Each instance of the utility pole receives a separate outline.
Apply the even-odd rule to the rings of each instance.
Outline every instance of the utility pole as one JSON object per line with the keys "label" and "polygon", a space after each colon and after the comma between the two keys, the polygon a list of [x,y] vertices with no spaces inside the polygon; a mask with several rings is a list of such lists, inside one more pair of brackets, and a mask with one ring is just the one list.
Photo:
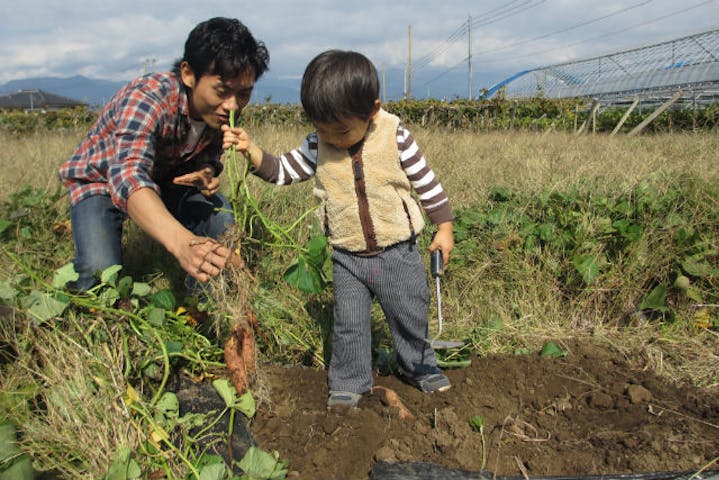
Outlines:
{"label": "utility pole", "polygon": [[472,98],[473,100],[472,83],[472,34],[471,15],[469,15],[467,23],[468,33],[468,98],[471,102]]}
{"label": "utility pole", "polygon": [[408,57],[407,76],[406,95],[406,99],[410,99],[412,95],[411,89],[412,77],[412,66],[411,62],[412,54],[412,35],[411,37],[412,28],[410,24],[408,27]]}
{"label": "utility pole", "polygon": [[382,73],[382,104],[386,103],[386,82],[385,65],[383,62],[381,67]]}
{"label": "utility pole", "polygon": [[157,62],[157,59],[153,57],[149,58],[144,59],[143,64],[143,74],[144,74],[148,73],[148,69],[150,72],[154,71],[154,68]]}

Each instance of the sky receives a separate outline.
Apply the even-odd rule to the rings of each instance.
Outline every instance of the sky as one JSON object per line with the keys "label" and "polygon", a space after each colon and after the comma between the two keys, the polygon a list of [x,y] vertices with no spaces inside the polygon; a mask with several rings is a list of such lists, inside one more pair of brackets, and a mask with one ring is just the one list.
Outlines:
{"label": "sky", "polygon": [[95,0],[4,0],[0,6],[0,84],[21,78],[85,76],[96,79],[127,81],[149,70],[166,70],[180,57],[187,34],[197,23],[215,16],[235,17],[245,23],[257,39],[265,43],[270,53],[270,69],[264,78],[299,83],[306,64],[319,52],[332,48],[361,51],[376,64],[384,86],[383,99],[399,98],[409,89],[414,97],[464,97],[489,87],[518,71],[593,57],[679,38],[719,28],[719,0],[413,0],[365,0],[361,2],[329,0],[245,0],[241,1]]}

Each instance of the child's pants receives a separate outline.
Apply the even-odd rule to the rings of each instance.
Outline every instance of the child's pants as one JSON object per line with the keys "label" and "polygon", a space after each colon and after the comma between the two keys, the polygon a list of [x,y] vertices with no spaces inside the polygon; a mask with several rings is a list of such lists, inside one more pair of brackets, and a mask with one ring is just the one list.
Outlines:
{"label": "child's pants", "polygon": [[360,256],[336,249],[332,252],[334,300],[334,324],[332,338],[332,350],[328,376],[329,390],[365,393],[372,387],[371,310],[372,300],[376,297],[386,316],[393,339],[399,366],[405,375],[413,377],[439,372],[434,351],[430,345],[428,337],[428,312],[430,292],[425,269],[415,241],[406,241],[393,246],[376,256]]}

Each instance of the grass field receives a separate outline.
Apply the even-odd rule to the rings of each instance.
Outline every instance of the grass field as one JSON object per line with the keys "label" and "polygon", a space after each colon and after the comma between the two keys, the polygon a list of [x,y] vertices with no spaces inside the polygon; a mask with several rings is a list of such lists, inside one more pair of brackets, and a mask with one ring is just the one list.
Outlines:
{"label": "grass field", "polygon": [[[715,391],[719,390],[719,135],[715,132],[632,137],[580,136],[558,133],[440,131],[414,127],[412,132],[450,197],[455,213],[456,250],[442,283],[446,338],[465,338],[479,354],[523,352],[550,340],[592,335],[629,352],[639,352],[662,375]],[[52,227],[68,220],[66,198],[57,193],[56,167],[70,155],[84,131],[13,136],[0,132],[0,222],[3,244],[0,260],[0,299],[10,307],[1,311],[0,345],[5,359],[0,361],[2,392],[0,416],[10,420],[23,432],[24,444],[43,468],[54,468],[76,478],[101,476],[123,446],[135,452],[143,437],[157,433],[151,410],[136,409],[134,422],[117,421],[127,414],[129,385],[143,385],[155,409],[162,395],[162,369],[172,361],[185,361],[196,374],[221,364],[220,348],[207,336],[187,331],[171,312],[147,329],[141,328],[147,308],[125,317],[107,304],[75,304],[60,316],[39,322],[25,314],[32,299],[52,291],[53,272],[72,260],[72,238]],[[306,294],[286,284],[282,276],[297,250],[268,246],[266,230],[258,229],[255,241],[242,240],[245,259],[257,279],[248,299],[260,322],[259,341],[262,359],[321,366],[331,317],[330,291]],[[181,300],[181,274],[170,257],[131,225],[126,234],[127,256],[125,274],[157,291],[168,288]],[[275,188],[250,177],[246,182],[263,215],[279,226],[291,225],[313,206],[311,184]],[[306,132],[300,129],[264,127],[252,132],[260,144],[277,154],[298,145]],[[237,297],[226,292],[215,297],[215,322],[231,321]],[[145,451],[147,461],[165,465],[168,471],[192,471],[193,459],[186,451],[177,460],[159,459]],[[106,433],[107,445],[92,445],[78,433],[77,418]],[[39,393],[57,401],[52,415],[38,416],[27,402]],[[318,230],[311,214],[289,233],[301,245]],[[377,351],[390,345],[379,308],[374,311]],[[153,330],[182,345],[180,353],[153,345]],[[84,398],[87,393],[99,403],[56,400],[65,396]],[[432,231],[426,228],[419,245],[427,247]],[[52,369],[41,368],[59,357],[65,360]],[[429,332],[436,331],[433,309]],[[102,420],[92,420],[102,410]]]}

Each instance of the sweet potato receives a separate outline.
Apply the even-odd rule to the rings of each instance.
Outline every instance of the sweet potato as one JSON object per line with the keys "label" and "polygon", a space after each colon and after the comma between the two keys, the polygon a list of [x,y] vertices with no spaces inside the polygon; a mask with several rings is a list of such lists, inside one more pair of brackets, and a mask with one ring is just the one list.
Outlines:
{"label": "sweet potato", "polygon": [[397,408],[399,411],[399,419],[412,419],[414,416],[405,405],[404,405],[399,396],[395,391],[386,387],[378,386],[374,386],[371,391],[374,394],[379,392],[381,401],[386,405],[392,408]]}

